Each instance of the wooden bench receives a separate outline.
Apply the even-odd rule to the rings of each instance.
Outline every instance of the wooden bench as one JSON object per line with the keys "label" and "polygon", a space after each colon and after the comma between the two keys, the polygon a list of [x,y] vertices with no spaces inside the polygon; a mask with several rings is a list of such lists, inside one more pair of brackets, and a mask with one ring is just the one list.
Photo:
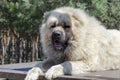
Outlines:
{"label": "wooden bench", "polygon": [[[27,71],[39,63],[40,62],[31,62],[29,63],[22,63],[14,64],[0,65],[0,80],[24,80],[25,77],[27,73]],[[53,80],[120,80],[120,70],[112,70],[110,71],[105,71],[95,72],[84,74],[72,76],[61,76]],[[46,80],[44,77],[44,75],[40,75],[42,76],[39,76],[39,80]]]}

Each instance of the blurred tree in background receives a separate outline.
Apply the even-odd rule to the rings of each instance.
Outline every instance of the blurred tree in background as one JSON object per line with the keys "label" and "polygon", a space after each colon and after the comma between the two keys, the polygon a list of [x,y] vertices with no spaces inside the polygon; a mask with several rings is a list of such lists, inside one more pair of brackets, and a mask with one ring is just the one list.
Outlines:
{"label": "blurred tree in background", "polygon": [[70,6],[72,7],[84,9],[85,11],[91,15],[96,17],[101,21],[102,21],[105,26],[107,26],[107,28],[112,28],[119,29],[120,21],[120,0],[4,0],[0,1],[0,64],[11,63],[28,62],[38,60],[42,60],[42,53],[40,44],[39,29],[39,25],[41,24],[42,18],[44,12],[49,11],[56,8],[64,6]]}

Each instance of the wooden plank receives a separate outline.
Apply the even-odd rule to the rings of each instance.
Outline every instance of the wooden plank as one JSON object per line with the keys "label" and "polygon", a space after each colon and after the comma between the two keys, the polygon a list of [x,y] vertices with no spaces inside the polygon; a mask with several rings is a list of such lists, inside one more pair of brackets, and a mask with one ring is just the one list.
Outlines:
{"label": "wooden plank", "polygon": [[0,69],[3,69],[1,68],[6,69],[18,69],[27,68],[31,68],[35,66],[40,63],[42,62],[36,61],[35,62],[23,63],[10,64],[0,65]]}
{"label": "wooden plank", "polygon": [[[68,76],[64,75],[66,76],[61,76],[54,79],[52,80],[106,80],[104,79],[94,78],[84,77],[80,76],[82,77],[78,76],[80,77],[74,76]],[[39,80],[46,80],[44,76],[39,76]]]}
{"label": "wooden plank", "polygon": [[[26,75],[28,70],[39,63],[40,62],[33,62],[29,63],[24,63],[14,64],[4,65],[0,65],[0,78],[7,78],[11,80],[24,80],[24,79]],[[72,76],[61,76],[53,80],[120,80],[120,70],[112,70],[110,71],[102,71],[89,73],[83,74]],[[39,80],[46,80],[44,76],[45,75],[41,75],[39,78]]]}
{"label": "wooden plank", "polygon": [[[25,77],[27,72],[20,71],[12,70],[0,70],[0,77],[3,78],[9,79],[12,80],[24,80]],[[96,80],[100,80],[97,78],[91,78],[87,77],[89,78],[85,77],[82,77],[78,76],[80,77],[76,76],[60,76],[60,77],[53,79],[56,80],[94,80],[92,79]],[[39,75],[39,80],[46,80],[44,76],[45,75],[41,75],[40,77]],[[101,80],[102,80],[102,79],[101,78]]]}
{"label": "wooden plank", "polygon": [[120,70],[113,70],[109,71],[103,71],[95,72],[84,74],[84,76],[88,77],[101,78],[102,80],[102,78],[110,80],[110,79],[113,80],[120,80]]}
{"label": "wooden plank", "polygon": [[7,70],[1,69],[0,70],[0,78],[3,78],[15,80],[24,80],[25,77],[27,72],[19,71],[14,70],[10,70],[6,69]]}
{"label": "wooden plank", "polygon": [[[10,79],[15,80],[24,80],[25,77],[27,73],[27,71],[39,63],[41,62],[35,61],[37,62],[24,63],[10,64],[0,65],[0,77],[1,79],[0,80],[5,80],[4,79],[5,78],[9,79],[12,80]],[[3,78],[3,79],[2,79],[2,78]]]}
{"label": "wooden plank", "polygon": [[[117,79],[117,77],[115,78],[109,77],[99,76],[101,77],[93,75],[94,74],[96,74],[96,72],[94,73],[89,73],[89,75],[85,74],[84,75],[80,74],[82,75],[70,76],[61,76],[53,80],[120,80],[119,76]],[[25,77],[27,72],[12,70],[0,70],[0,77],[3,78],[11,79],[16,80],[24,80]],[[39,80],[46,80],[44,76],[45,75],[43,75],[39,77]],[[99,74],[100,76],[101,74],[100,75],[98,71],[97,74],[98,75]],[[106,71],[104,74],[107,75],[105,73],[107,73]]]}

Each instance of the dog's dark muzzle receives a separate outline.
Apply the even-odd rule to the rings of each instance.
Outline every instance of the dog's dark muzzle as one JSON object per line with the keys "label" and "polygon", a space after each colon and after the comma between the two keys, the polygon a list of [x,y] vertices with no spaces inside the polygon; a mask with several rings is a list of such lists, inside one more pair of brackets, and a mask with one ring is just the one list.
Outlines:
{"label": "dog's dark muzzle", "polygon": [[52,34],[52,40],[54,40],[57,41],[55,40],[60,41],[62,37],[62,32],[60,31],[54,31]]}
{"label": "dog's dark muzzle", "polygon": [[65,44],[63,44],[64,42],[63,38],[64,40],[63,35],[61,31],[54,31],[52,34],[52,41],[53,45],[56,50],[62,50],[63,49],[63,45]]}

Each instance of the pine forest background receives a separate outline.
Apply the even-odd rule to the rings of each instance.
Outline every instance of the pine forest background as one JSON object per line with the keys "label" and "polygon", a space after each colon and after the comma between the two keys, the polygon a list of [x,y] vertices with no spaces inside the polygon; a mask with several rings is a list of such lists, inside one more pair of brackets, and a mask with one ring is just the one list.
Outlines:
{"label": "pine forest background", "polygon": [[120,0],[0,0],[0,64],[18,63],[25,62],[29,62],[43,59],[43,55],[41,49],[39,32],[39,28],[42,20],[43,13],[47,11],[49,11],[58,7],[67,6],[84,9],[85,11],[91,15],[94,15],[98,19],[103,22],[104,25],[108,27],[106,28],[112,28],[119,29],[120,25]]}

